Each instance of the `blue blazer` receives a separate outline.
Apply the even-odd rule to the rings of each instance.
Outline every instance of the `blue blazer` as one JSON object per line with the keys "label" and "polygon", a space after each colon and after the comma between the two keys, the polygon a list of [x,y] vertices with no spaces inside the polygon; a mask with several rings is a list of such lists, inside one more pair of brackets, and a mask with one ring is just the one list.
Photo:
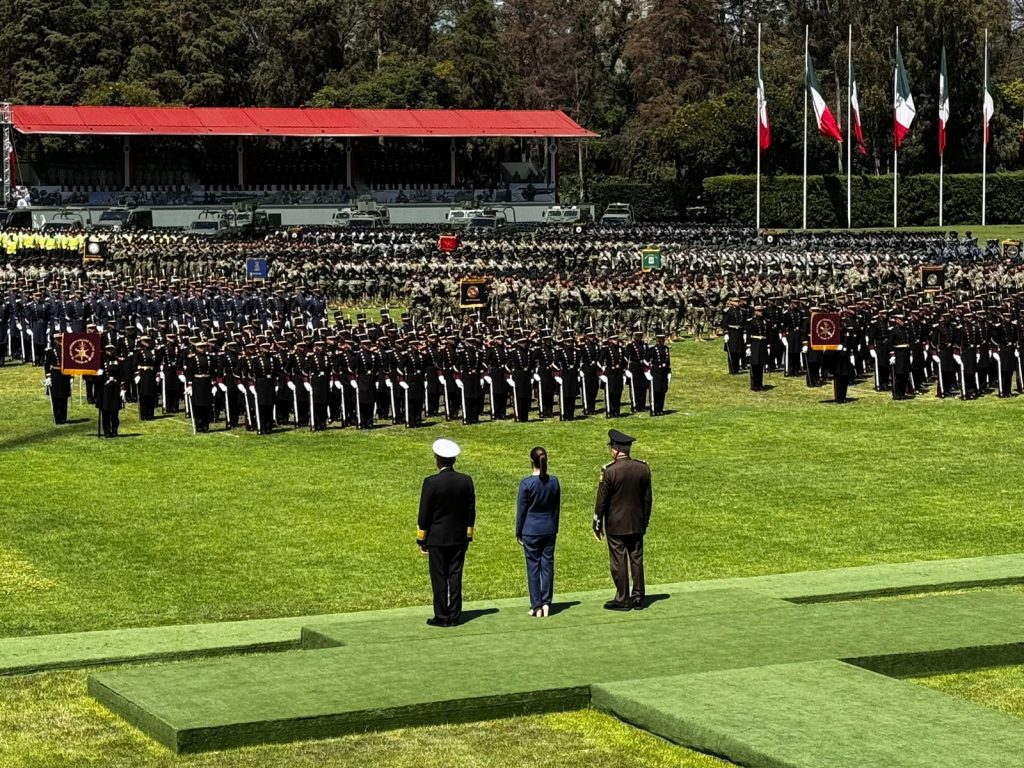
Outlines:
{"label": "blue blazer", "polygon": [[560,508],[560,485],[556,476],[550,475],[543,479],[537,475],[531,475],[521,481],[518,492],[516,522],[516,537],[547,535],[555,535],[558,531]]}

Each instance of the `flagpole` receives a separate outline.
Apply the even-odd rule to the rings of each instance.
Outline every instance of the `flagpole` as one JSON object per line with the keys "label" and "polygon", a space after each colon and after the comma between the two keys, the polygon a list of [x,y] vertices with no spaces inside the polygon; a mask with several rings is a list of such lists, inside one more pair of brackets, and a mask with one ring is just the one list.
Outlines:
{"label": "flagpole", "polygon": [[758,26],[757,71],[758,81],[756,85],[755,110],[755,141],[756,163],[756,205],[755,224],[756,230],[760,231],[761,195],[761,151],[760,132],[761,128],[760,117],[760,105],[761,57],[761,25],[759,21]]}
{"label": "flagpole", "polygon": [[[894,132],[893,154],[893,175],[894,179],[893,190],[893,228],[898,229],[898,155]],[[894,104],[895,106],[898,93],[897,88],[898,67],[894,69]],[[898,51],[899,39],[899,28],[897,25],[896,30],[896,46]],[[894,131],[895,133],[895,112],[894,110]]]}
{"label": "flagpole", "polygon": [[984,71],[983,100],[982,109],[983,149],[982,190],[982,213],[981,222],[982,226],[986,226],[987,182],[987,159],[988,125],[987,116],[985,113],[988,94],[988,30],[986,27],[985,34]]}
{"label": "flagpole", "polygon": [[848,28],[848,85],[847,116],[847,213],[848,229],[852,229],[852,201],[851,192],[852,172],[851,168],[852,158],[852,95],[852,23]]}
{"label": "flagpole", "polygon": [[807,164],[808,160],[807,149],[808,115],[808,86],[807,81],[809,46],[809,25],[805,25],[805,64],[804,73],[805,77],[804,90],[805,95],[804,114],[804,135],[803,158],[803,193],[802,216],[802,229],[807,230]]}

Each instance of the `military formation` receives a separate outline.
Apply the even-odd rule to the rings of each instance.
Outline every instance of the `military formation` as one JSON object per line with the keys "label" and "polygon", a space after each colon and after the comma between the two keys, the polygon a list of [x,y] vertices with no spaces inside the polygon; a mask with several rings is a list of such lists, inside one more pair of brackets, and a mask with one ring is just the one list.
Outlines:
{"label": "military formation", "polygon": [[71,290],[48,286],[25,295],[18,285],[6,289],[2,313],[3,353],[43,367],[56,424],[66,420],[71,383],[60,371],[60,341],[65,332],[100,333],[105,357],[100,375],[84,377],[85,397],[101,411],[103,435],[118,436],[120,409],[135,402],[142,422],[156,418],[158,409],[167,414],[185,413],[196,433],[208,432],[214,424],[268,434],[277,426],[324,431],[329,426],[369,429],[382,423],[421,427],[425,419],[441,418],[475,424],[488,420],[574,419],[588,415],[621,416],[627,411],[662,416],[672,370],[666,331],[659,329],[649,344],[642,331],[601,337],[591,328],[554,333],[546,327],[506,327],[478,313],[419,323],[407,312],[395,317],[384,307],[379,323],[358,312],[352,321],[339,311],[328,314],[323,296],[299,290],[282,291],[230,283],[171,285],[146,280],[135,286],[97,285]]}
{"label": "military formation", "polygon": [[[1019,352],[1024,270],[1019,252],[948,234],[757,233],[751,229],[642,224],[631,228],[549,229],[461,239],[453,252],[440,249],[437,228],[403,228],[371,232],[320,229],[285,230],[252,242],[210,241],[173,234],[104,235],[105,260],[90,263],[65,240],[7,237],[6,256],[0,264],[0,354],[45,367],[51,394],[59,400],[71,385],[58,375],[57,333],[101,332],[109,361],[100,380],[86,380],[87,397],[110,415],[104,431],[116,435],[115,405],[137,402],[142,420],[184,409],[197,433],[219,423],[265,433],[283,424],[322,431],[329,425],[365,428],[384,422],[418,426],[431,417],[466,421],[620,415],[629,412],[663,413],[672,370],[669,340],[686,333],[699,340],[721,337],[729,373],[750,375],[752,390],[765,390],[765,374],[803,376],[811,387],[832,381],[839,401],[859,376],[901,399],[935,386],[937,395],[973,398],[992,391],[1005,396],[1022,386]],[[842,344],[822,352],[808,344],[811,313],[829,309],[841,314]],[[459,283],[468,276],[484,278],[490,295],[472,310],[461,306]],[[408,307],[398,318],[385,309],[379,323],[335,311],[333,307],[365,307],[375,303]],[[264,282],[245,281],[245,261],[266,258],[269,276]],[[654,246],[662,256],[660,269],[641,270],[641,253]],[[942,286],[922,285],[924,267],[943,271]],[[66,418],[66,406],[54,405],[54,420]]]}

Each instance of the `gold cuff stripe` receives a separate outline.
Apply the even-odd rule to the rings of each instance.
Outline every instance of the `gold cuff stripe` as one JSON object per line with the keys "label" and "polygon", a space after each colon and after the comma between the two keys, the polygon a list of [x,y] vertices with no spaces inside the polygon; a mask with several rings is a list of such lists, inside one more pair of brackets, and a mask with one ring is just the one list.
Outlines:
{"label": "gold cuff stripe", "polygon": [[421,529],[417,529],[416,537],[420,542],[426,538],[427,532]]}

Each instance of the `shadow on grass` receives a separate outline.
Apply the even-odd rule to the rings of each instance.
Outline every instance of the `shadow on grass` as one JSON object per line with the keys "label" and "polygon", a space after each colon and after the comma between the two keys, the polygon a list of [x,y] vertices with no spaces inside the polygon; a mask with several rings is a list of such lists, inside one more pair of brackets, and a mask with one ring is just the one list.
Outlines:
{"label": "shadow on grass", "polygon": [[566,601],[568,602],[552,603],[549,607],[549,615],[552,616],[557,615],[573,607],[580,605],[580,601]]}
{"label": "shadow on grass", "polygon": [[465,624],[476,619],[486,616],[496,614],[500,611],[496,608],[488,608],[486,609],[477,609],[465,611],[462,614],[459,624]]}

